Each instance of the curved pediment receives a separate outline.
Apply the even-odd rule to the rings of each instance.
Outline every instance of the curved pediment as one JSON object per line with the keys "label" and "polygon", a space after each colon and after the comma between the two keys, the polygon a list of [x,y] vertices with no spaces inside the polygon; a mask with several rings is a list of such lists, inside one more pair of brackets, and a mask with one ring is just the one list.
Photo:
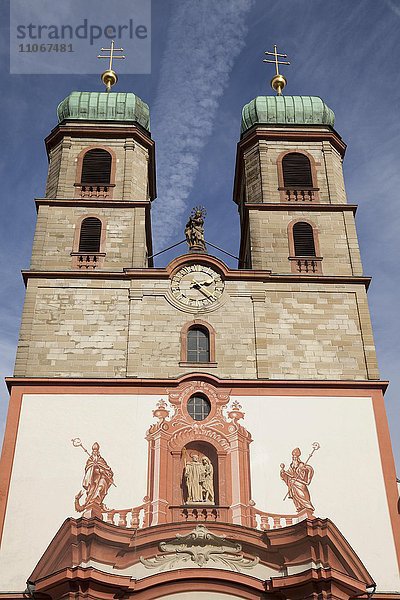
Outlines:
{"label": "curved pediment", "polygon": [[69,589],[71,582],[83,579],[94,580],[105,589],[116,588],[130,590],[166,585],[179,578],[183,581],[203,580],[205,575],[209,586],[217,580],[230,587],[233,582],[249,590],[282,591],[289,597],[289,590],[302,589],[308,586],[340,586],[350,596],[363,593],[373,582],[368,572],[354,551],[333,523],[327,519],[307,519],[289,527],[263,532],[243,526],[220,523],[208,523],[201,525],[186,523],[164,524],[137,530],[118,527],[94,518],[70,519],[65,521],[45,552],[29,579],[38,592],[55,599],[61,588]]}

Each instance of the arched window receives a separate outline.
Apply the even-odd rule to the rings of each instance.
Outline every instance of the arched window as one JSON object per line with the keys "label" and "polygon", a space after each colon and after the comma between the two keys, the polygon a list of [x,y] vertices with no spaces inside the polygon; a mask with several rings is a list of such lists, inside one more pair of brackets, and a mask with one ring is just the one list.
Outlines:
{"label": "arched window", "polygon": [[96,184],[105,185],[110,183],[112,158],[109,152],[100,148],[95,148],[86,152],[83,158],[82,166],[81,179],[81,184]]}
{"label": "arched window", "polygon": [[209,332],[205,327],[193,326],[187,332],[187,355],[186,360],[189,362],[205,363],[210,361],[210,341]]}
{"label": "arched window", "polygon": [[291,264],[292,273],[322,274],[322,258],[319,254],[320,252],[319,248],[317,228],[311,223],[303,221],[295,221],[288,224],[289,260]]}
{"label": "arched window", "polygon": [[100,252],[101,234],[101,230],[102,226],[101,222],[98,218],[94,217],[87,217],[82,221],[81,226],[80,232],[78,252],[91,254]]}
{"label": "arched window", "polygon": [[312,257],[316,256],[315,243],[314,238],[314,234],[312,225],[306,222],[296,222],[293,227],[293,237],[295,256],[298,257]]}
{"label": "arched window", "polygon": [[311,164],[309,158],[304,154],[296,152],[285,154],[282,160],[283,179],[285,187],[289,188],[302,190],[309,187],[313,187]]}

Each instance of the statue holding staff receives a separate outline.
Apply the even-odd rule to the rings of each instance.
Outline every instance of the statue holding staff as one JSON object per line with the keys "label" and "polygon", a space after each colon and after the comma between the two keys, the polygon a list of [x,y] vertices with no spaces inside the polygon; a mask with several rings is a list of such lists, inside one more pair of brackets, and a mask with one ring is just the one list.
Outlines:
{"label": "statue holding staff", "polygon": [[76,438],[71,441],[75,447],[81,446],[88,456],[85,467],[85,472],[82,484],[83,489],[86,491],[86,497],[84,503],[80,505],[80,500],[84,493],[82,490],[75,496],[75,509],[78,513],[91,508],[99,510],[97,511],[105,510],[104,499],[111,485],[115,485],[113,479],[113,472],[105,460],[100,453],[100,446],[96,441],[92,446],[92,450],[91,455],[83,446],[79,438]]}
{"label": "statue holding staff", "polygon": [[294,503],[297,513],[305,509],[314,513],[314,507],[312,503],[308,487],[314,475],[314,469],[308,463],[314,453],[320,446],[318,442],[314,442],[312,451],[305,462],[300,460],[301,452],[300,448],[295,448],[292,452],[292,462],[286,471],[284,462],[280,466],[281,470],[280,473],[281,479],[287,484],[288,491],[284,499],[288,497],[292,499]]}

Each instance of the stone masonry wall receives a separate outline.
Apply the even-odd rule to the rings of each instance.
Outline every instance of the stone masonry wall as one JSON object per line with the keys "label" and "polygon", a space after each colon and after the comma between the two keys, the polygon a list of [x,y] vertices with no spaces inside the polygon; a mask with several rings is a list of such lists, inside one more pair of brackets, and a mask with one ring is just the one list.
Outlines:
{"label": "stone masonry wall", "polygon": [[[48,377],[147,377],[162,378],[175,377],[194,370],[209,372],[223,378],[320,379],[376,379],[378,374],[365,290],[362,285],[351,284],[293,283],[228,281],[220,305],[216,310],[191,313],[175,307],[169,295],[169,280],[134,280],[129,288],[129,280],[95,280],[82,279],[32,279],[28,286],[15,371],[15,376]],[[196,317],[211,324],[216,333],[216,366],[194,367],[180,365],[180,336],[182,327]]]}
{"label": "stone masonry wall", "polygon": [[89,138],[71,138],[65,137],[60,143],[51,150],[50,157],[48,177],[46,189],[46,197],[53,198],[74,198],[76,190],[75,183],[79,183],[79,176],[77,172],[78,158],[82,150],[98,147],[109,148],[115,156],[115,186],[112,192],[112,199],[147,200],[149,196],[148,181],[148,163],[149,157],[147,149],[132,138],[120,139],[102,139],[97,137]]}
{"label": "stone masonry wall", "polygon": [[145,210],[143,206],[124,208],[106,208],[85,206],[60,206],[55,203],[48,206],[40,204],[39,208],[31,261],[31,269],[38,270],[70,270],[73,266],[73,259],[70,252],[78,250],[80,226],[82,218],[88,216],[97,217],[102,221],[105,234],[101,250],[105,252],[102,266],[97,268],[105,270],[121,270],[127,267],[146,267]]}
{"label": "stone masonry wall", "polygon": [[328,142],[311,142],[305,141],[301,143],[284,141],[264,140],[258,140],[244,152],[244,174],[246,189],[246,201],[250,203],[280,203],[278,172],[278,157],[284,152],[295,152],[299,150],[304,151],[313,158],[316,171],[316,181],[320,197],[317,202],[331,204],[346,204],[346,196],[342,168],[342,159],[336,149]]}
{"label": "stone masonry wall", "polygon": [[253,269],[270,269],[275,273],[291,273],[289,246],[288,224],[300,218],[315,225],[319,242],[320,256],[324,258],[321,264],[323,275],[362,275],[362,268],[353,214],[348,212],[321,212],[302,210],[261,210],[251,209],[249,214],[250,248]]}

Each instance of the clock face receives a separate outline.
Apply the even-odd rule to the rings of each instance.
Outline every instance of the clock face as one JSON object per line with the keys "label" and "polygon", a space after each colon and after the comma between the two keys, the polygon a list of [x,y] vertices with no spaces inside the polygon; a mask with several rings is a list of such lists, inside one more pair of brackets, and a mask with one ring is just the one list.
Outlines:
{"label": "clock face", "polygon": [[224,286],[221,276],[210,267],[198,264],[193,264],[181,268],[173,277],[171,283],[171,291],[174,298],[184,305],[196,308],[206,307],[216,302],[222,294]]}

